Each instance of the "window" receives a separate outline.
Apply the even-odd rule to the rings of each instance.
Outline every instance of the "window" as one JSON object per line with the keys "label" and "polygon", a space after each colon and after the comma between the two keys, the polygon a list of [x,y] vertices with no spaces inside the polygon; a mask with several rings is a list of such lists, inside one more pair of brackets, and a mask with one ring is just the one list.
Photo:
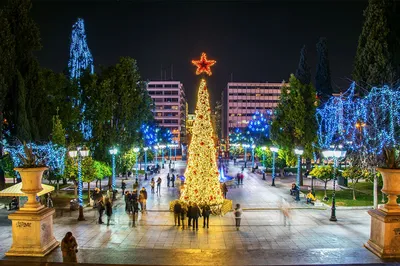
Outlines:
{"label": "window", "polygon": [[163,95],[163,92],[161,91],[155,91],[155,95]]}
{"label": "window", "polygon": [[164,88],[171,88],[172,87],[171,84],[166,84],[165,83]]}
{"label": "window", "polygon": [[178,84],[172,84],[172,86],[170,87],[174,88],[178,88]]}
{"label": "window", "polygon": [[161,112],[157,112],[156,114],[159,118],[160,116],[161,118],[162,114]]}
{"label": "window", "polygon": [[148,91],[149,96],[150,95],[154,95],[156,93],[153,91]]}
{"label": "window", "polygon": [[149,83],[148,88],[155,88],[155,84],[150,84]]}
{"label": "window", "polygon": [[163,102],[163,99],[161,98],[156,98],[155,97],[154,102]]}
{"label": "window", "polygon": [[156,88],[163,88],[163,84],[156,84]]}
{"label": "window", "polygon": [[173,91],[164,91],[164,95],[171,95],[172,93],[171,92]]}
{"label": "window", "polygon": [[176,105],[172,106],[170,106],[171,108],[169,109],[178,110],[179,107]]}

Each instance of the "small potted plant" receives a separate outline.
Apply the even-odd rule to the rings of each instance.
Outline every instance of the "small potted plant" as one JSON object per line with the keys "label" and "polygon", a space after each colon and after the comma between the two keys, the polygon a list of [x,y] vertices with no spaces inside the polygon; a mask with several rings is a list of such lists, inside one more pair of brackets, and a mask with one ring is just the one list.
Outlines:
{"label": "small potted plant", "polygon": [[385,205],[384,208],[389,211],[392,209],[399,209],[399,205],[397,203],[397,197],[400,193],[400,153],[397,147],[392,147],[388,148],[384,148],[383,157],[384,160],[382,164],[384,166],[376,169],[381,173],[383,181],[383,185],[382,192],[388,195],[388,201]]}
{"label": "small potted plant", "polygon": [[41,185],[42,177],[44,172],[48,169],[45,165],[43,161],[40,160],[34,152],[32,145],[28,146],[24,141],[23,147],[25,152],[17,154],[20,161],[20,166],[14,169],[21,175],[22,182],[22,186],[21,191],[28,195],[28,200],[24,205],[23,209],[28,210],[36,210],[42,206],[36,201],[36,197],[37,193],[43,189]]}

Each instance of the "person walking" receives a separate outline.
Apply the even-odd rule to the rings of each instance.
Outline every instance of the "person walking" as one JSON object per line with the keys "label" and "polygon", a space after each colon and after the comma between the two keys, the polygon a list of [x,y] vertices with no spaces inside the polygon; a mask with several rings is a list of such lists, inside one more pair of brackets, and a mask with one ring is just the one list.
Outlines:
{"label": "person walking", "polygon": [[46,204],[48,208],[53,208],[53,203],[51,193],[48,193],[47,195]]}
{"label": "person walking", "polygon": [[143,206],[144,194],[143,196],[142,190],[140,190],[139,195],[139,202],[140,206],[140,210],[142,213],[144,208]]}
{"label": "person walking", "polygon": [[201,217],[201,213],[199,208],[196,203],[194,203],[191,209],[191,215],[193,227],[193,230],[198,230],[198,218]]}
{"label": "person walking", "polygon": [[155,193],[154,189],[155,187],[155,182],[154,178],[151,178],[150,185],[151,189],[151,193]]}
{"label": "person walking", "polygon": [[133,185],[133,190],[137,190],[139,186],[138,179],[139,178],[136,178],[135,183]]}
{"label": "person walking", "polygon": [[209,205],[206,204],[203,208],[202,212],[203,220],[203,227],[204,229],[206,225],[208,229],[209,227],[209,217],[211,213],[211,209],[210,209]]}
{"label": "person walking", "polygon": [[191,226],[191,219],[192,221],[191,212],[192,206],[190,201],[189,201],[187,209],[188,224],[189,230]]}
{"label": "person walking", "polygon": [[110,222],[112,215],[112,206],[111,202],[109,198],[106,198],[105,201],[105,211],[107,218],[107,226],[111,225],[110,224]]}
{"label": "person walking", "polygon": [[226,183],[223,183],[222,187],[222,191],[225,199],[227,198],[227,194],[228,190]]}
{"label": "person walking", "polygon": [[243,184],[244,174],[242,173],[240,173],[240,184],[244,185]]}
{"label": "person walking", "polygon": [[175,180],[175,176],[173,173],[171,178],[172,186],[173,188],[174,186]]}
{"label": "person walking", "polygon": [[158,177],[157,182],[157,194],[161,195],[160,194],[161,190],[161,185],[162,181],[161,177]]}
{"label": "person walking", "polygon": [[167,176],[167,187],[170,187],[170,173],[168,173]]}
{"label": "person walking", "polygon": [[125,195],[126,184],[123,179],[121,183],[122,195]]}
{"label": "person walking", "polygon": [[241,208],[240,209],[240,204],[236,204],[236,207],[234,211],[235,218],[236,224],[236,229],[239,230],[240,226],[241,219],[242,213],[243,212]]}
{"label": "person walking", "polygon": [[102,218],[103,212],[104,214],[105,207],[103,199],[103,198],[102,196],[99,200],[97,205],[99,217],[98,222],[98,224],[103,224]]}
{"label": "person walking", "polygon": [[147,200],[148,196],[147,191],[145,188],[146,187],[142,187],[143,199],[143,209],[146,213],[147,211]]}
{"label": "person walking", "polygon": [[126,211],[129,215],[132,211],[133,213],[133,207],[131,199],[132,199],[132,194],[128,191],[126,191],[125,194]]}
{"label": "person walking", "polygon": [[132,226],[135,227],[136,218],[138,217],[139,207],[138,200],[137,202],[137,197],[132,197],[132,206],[133,210],[132,215]]}
{"label": "person walking", "polygon": [[182,207],[179,201],[174,205],[174,222],[175,226],[180,226],[180,217],[181,219],[180,214],[181,216]]}
{"label": "person walking", "polygon": [[63,260],[63,262],[68,262],[77,263],[77,259],[76,254],[78,251],[78,245],[75,238],[71,232],[67,232],[64,238],[62,239],[61,244],[61,248]]}

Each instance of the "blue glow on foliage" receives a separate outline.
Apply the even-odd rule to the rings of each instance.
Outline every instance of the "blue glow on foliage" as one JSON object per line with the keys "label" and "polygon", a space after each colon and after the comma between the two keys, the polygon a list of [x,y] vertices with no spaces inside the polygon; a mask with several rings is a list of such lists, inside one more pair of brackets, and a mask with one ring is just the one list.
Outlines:
{"label": "blue glow on foliage", "polygon": [[399,144],[400,138],[400,92],[399,88],[392,89],[387,86],[379,88],[372,88],[368,95],[362,98],[356,97],[354,93],[355,89],[355,83],[353,83],[347,91],[339,97],[331,97],[328,102],[317,109],[316,116],[318,124],[318,143],[321,148],[328,148],[332,145],[336,145],[340,144],[345,145],[348,150],[356,150],[363,148],[368,154],[381,154],[384,147],[393,147]]}

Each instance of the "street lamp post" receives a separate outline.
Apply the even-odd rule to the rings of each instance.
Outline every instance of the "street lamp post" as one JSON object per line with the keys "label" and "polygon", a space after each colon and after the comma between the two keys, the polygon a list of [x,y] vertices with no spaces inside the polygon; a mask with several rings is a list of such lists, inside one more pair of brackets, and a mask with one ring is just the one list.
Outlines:
{"label": "street lamp post", "polygon": [[270,149],[272,152],[273,156],[273,160],[272,165],[273,163],[272,172],[272,185],[270,186],[275,186],[275,180],[276,172],[275,163],[276,153],[280,150],[276,147],[270,147]]}
{"label": "street lamp post", "polygon": [[155,164],[157,167],[158,163],[158,150],[159,146],[157,145],[154,146],[155,152]]}
{"label": "street lamp post", "polygon": [[138,153],[140,149],[136,147],[132,149],[134,150],[132,151],[134,151],[136,156],[135,155],[136,159],[135,157],[136,163],[136,178],[138,178]]}
{"label": "street lamp post", "polygon": [[149,148],[148,147],[144,147],[143,149],[145,153],[145,180],[147,180],[147,151]]}
{"label": "street lamp post", "polygon": [[251,145],[252,151],[252,169],[254,169],[254,153],[255,145],[253,144]]}
{"label": "street lamp post", "polygon": [[242,144],[242,146],[244,149],[244,166],[246,169],[247,165],[247,148],[251,147],[250,146],[249,144]]}
{"label": "street lamp post", "polygon": [[300,149],[295,149],[294,151],[297,156],[297,169],[296,184],[298,188],[298,190],[296,192],[296,201],[300,201],[300,196],[299,198],[300,190],[300,184],[301,166],[301,156],[304,152],[304,150]]}
{"label": "street lamp post", "polygon": [[[334,174],[333,172],[334,177],[333,182],[334,180],[333,187],[332,201],[331,214],[330,221],[337,221],[336,214],[335,195],[336,177],[336,173],[337,163],[339,158],[344,158],[346,155],[346,151],[344,150],[338,150],[334,149],[336,150],[328,150],[322,151],[323,156],[326,158],[333,158],[334,160]],[[343,146],[339,145],[339,149],[343,148],[341,147]]]}
{"label": "street lamp post", "polygon": [[264,169],[263,170],[263,180],[266,180],[265,175],[266,168],[265,161],[265,152],[267,148],[268,147],[265,146],[261,147],[262,153],[262,164]]}
{"label": "street lamp post", "polygon": [[114,191],[116,187],[116,171],[115,173],[116,164],[115,157],[118,152],[119,151],[115,148],[113,148],[109,150],[109,152],[112,156],[112,190]]}
{"label": "street lamp post", "polygon": [[78,146],[77,150],[73,150],[69,151],[69,156],[73,158],[77,157],[78,161],[78,196],[79,210],[79,214],[78,221],[83,221],[85,220],[83,212],[83,197],[82,192],[83,194],[82,179],[82,169],[81,162],[83,157],[87,157],[89,154],[89,150],[84,149],[84,150],[79,147]]}
{"label": "street lamp post", "polygon": [[174,159],[176,162],[177,158],[177,150],[178,144],[174,144],[174,157],[175,157]]}
{"label": "street lamp post", "polygon": [[159,145],[160,150],[161,148],[162,158],[162,169],[164,169],[164,163],[165,165],[164,156],[164,149],[167,147],[164,145]]}

